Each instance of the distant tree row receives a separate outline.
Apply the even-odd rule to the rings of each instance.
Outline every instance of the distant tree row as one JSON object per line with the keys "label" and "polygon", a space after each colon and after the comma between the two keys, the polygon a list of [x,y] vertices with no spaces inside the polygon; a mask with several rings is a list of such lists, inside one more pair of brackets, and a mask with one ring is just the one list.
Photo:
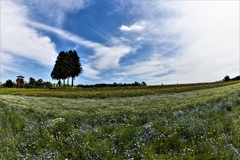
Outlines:
{"label": "distant tree row", "polygon": [[53,69],[51,73],[51,77],[54,79],[59,80],[58,84],[61,85],[61,80],[63,80],[63,85],[65,85],[65,80],[70,78],[71,76],[72,80],[72,87],[73,85],[74,78],[81,74],[83,70],[82,69],[79,56],[78,55],[76,51],[77,50],[71,50],[67,52],[62,51],[60,52],[57,58]]}
{"label": "distant tree row", "polygon": [[127,84],[125,83],[121,84],[123,83],[118,83],[114,82],[113,84],[106,84],[104,83],[100,84],[86,85],[77,85],[77,87],[86,88],[94,88],[109,87],[118,87],[133,86],[146,86],[147,84],[143,81],[142,83],[136,82]]}
{"label": "distant tree row", "polygon": [[[35,78],[30,77],[29,80],[29,82],[25,82],[25,88],[42,88],[40,87],[51,88],[53,86],[51,82],[46,82],[41,79],[37,80],[33,79]],[[7,80],[4,84],[3,82],[2,86],[10,88],[16,87],[16,85],[15,81],[13,81],[9,79],[10,80]]]}
{"label": "distant tree row", "polygon": [[28,88],[32,88],[41,87],[39,88],[43,87],[50,88],[53,86],[51,82],[46,82],[41,79],[35,80],[34,78],[30,77],[29,80],[29,82],[25,84],[25,87]]}
{"label": "distant tree row", "polygon": [[240,76],[237,76],[231,79],[230,76],[228,76],[228,75],[224,77],[223,81],[227,81],[236,80],[240,80]]}

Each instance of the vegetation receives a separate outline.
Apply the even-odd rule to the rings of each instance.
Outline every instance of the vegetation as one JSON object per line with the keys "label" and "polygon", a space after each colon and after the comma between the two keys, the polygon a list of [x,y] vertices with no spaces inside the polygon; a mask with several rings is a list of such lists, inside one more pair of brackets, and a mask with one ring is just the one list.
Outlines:
{"label": "vegetation", "polygon": [[5,86],[9,88],[15,87],[14,86],[14,85],[13,81],[9,79],[10,80],[7,80],[5,84],[2,85]]}
{"label": "vegetation", "polygon": [[223,80],[223,81],[227,82],[225,81],[231,81],[240,80],[240,76],[237,76],[231,79],[230,76],[226,75]]}
{"label": "vegetation", "polygon": [[49,97],[72,98],[98,98],[121,97],[132,97],[137,96],[152,95],[156,95],[168,93],[177,93],[181,92],[197,90],[202,89],[211,88],[239,83],[239,81],[228,81],[230,82],[210,83],[188,84],[175,85],[171,85],[149,86],[129,86],[121,87],[123,86],[113,87],[107,87],[85,88],[67,88],[69,87],[61,88],[63,87],[48,89],[35,88],[33,89],[16,89],[0,90],[0,94],[19,95],[45,97]]}
{"label": "vegetation", "polygon": [[25,84],[25,88],[51,88],[53,86],[51,82],[46,82],[41,79],[38,79],[37,81],[32,77],[30,77],[29,80],[29,82]]}
{"label": "vegetation", "polygon": [[65,79],[69,78],[70,76],[72,79],[72,85],[73,87],[73,82],[74,78],[78,76],[83,71],[81,66],[80,59],[76,51],[75,50],[73,51],[71,50],[67,52],[61,51],[58,56],[52,72],[51,75],[52,78],[60,81],[60,79],[64,79],[63,80],[65,86]]}
{"label": "vegetation", "polygon": [[104,83],[100,84],[88,85],[80,85],[82,84],[77,85],[77,87],[86,88],[95,88],[110,87],[119,87],[134,86],[145,86],[147,85],[144,81],[141,83],[135,81],[134,83],[128,83],[130,84],[123,83],[125,84],[119,83],[119,84],[115,82],[112,84],[108,84]]}
{"label": "vegetation", "polygon": [[[100,100],[96,94],[94,99],[82,98],[69,99],[67,98],[54,98],[49,96],[49,93],[42,97],[35,97],[35,92],[28,92],[35,89],[21,89],[24,95],[30,94],[29,96],[9,95],[15,92],[14,89],[1,88],[0,103],[0,159],[240,159],[240,146],[239,142],[240,138],[240,83],[224,83],[208,84],[210,88],[206,89],[207,84],[185,85],[188,91],[184,90],[184,85],[181,85],[182,89],[181,93],[176,93],[175,86],[168,86],[170,91],[159,94],[130,97],[132,91],[144,92],[143,88],[160,89],[162,86],[154,87],[130,87],[125,90],[126,94],[125,98],[117,97],[116,93],[112,92],[112,96]],[[77,92],[91,90],[94,92],[105,91],[106,88],[98,89],[82,89]],[[48,90],[57,93],[62,90]],[[120,87],[115,89],[119,91],[123,91]],[[216,87],[219,84],[227,86]]]}
{"label": "vegetation", "polygon": [[[25,86],[23,87],[28,88],[52,88],[53,86],[51,82],[47,82],[46,80],[46,82],[41,79],[35,80],[34,78],[30,77],[29,80],[28,84],[27,82],[25,82]],[[16,83],[13,82],[15,81],[13,81],[9,79],[10,80],[8,80],[3,84],[1,85],[4,87],[13,88],[13,87],[15,88],[16,87]]]}

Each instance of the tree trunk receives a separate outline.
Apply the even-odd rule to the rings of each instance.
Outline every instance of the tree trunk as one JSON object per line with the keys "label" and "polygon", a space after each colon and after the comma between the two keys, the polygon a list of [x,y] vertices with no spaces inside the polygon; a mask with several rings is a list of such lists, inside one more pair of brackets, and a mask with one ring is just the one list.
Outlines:
{"label": "tree trunk", "polygon": [[67,84],[69,87],[69,76],[67,79]]}
{"label": "tree trunk", "polygon": [[72,88],[73,86],[74,76],[73,78],[72,76]]}
{"label": "tree trunk", "polygon": [[58,84],[60,88],[61,86],[61,80],[59,78]]}

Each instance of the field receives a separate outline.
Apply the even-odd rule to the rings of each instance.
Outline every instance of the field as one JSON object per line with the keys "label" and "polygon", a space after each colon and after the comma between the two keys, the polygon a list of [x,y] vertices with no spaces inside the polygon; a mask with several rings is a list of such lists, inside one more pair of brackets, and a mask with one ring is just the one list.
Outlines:
{"label": "field", "polygon": [[180,85],[140,87],[99,88],[87,89],[14,89],[0,88],[0,159],[240,159],[240,85],[239,81],[225,83],[213,83]]}

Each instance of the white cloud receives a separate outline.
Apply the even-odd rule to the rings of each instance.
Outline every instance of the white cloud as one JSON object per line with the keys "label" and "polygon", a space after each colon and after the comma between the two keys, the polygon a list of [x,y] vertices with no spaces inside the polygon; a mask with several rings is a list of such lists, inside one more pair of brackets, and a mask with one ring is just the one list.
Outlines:
{"label": "white cloud", "polygon": [[137,22],[132,25],[128,26],[124,25],[123,24],[120,28],[121,31],[135,31],[136,32],[144,30],[147,23],[145,22],[147,21],[139,21],[141,22]]}
{"label": "white cloud", "polygon": [[101,69],[113,69],[119,67],[119,62],[121,58],[128,54],[133,49],[129,46],[120,45],[116,46],[108,47],[103,47],[95,48],[95,55],[91,57],[94,59],[93,63],[95,64],[96,68]]}
{"label": "white cloud", "polygon": [[[143,44],[147,44],[152,46],[153,52],[147,54],[158,53],[163,56],[155,57],[157,61],[168,62],[168,57],[171,56],[171,63],[165,63],[168,69],[175,70],[172,73],[165,76],[156,76],[154,68],[158,68],[151,59],[144,61],[134,65],[128,66],[127,75],[134,75],[137,73],[148,75],[154,79],[155,83],[180,83],[197,82],[214,81],[219,80],[227,74],[232,77],[238,75],[239,71],[239,16],[239,1],[137,1],[131,0],[133,1],[121,1],[121,3],[131,3],[132,6],[129,13],[138,17],[138,19],[146,19],[148,25],[144,28],[144,32],[138,32],[138,34],[130,32],[124,36],[132,42],[139,37],[142,37]],[[136,67],[142,64],[146,66],[141,73]],[[173,53],[171,48],[179,48]],[[159,68],[159,70],[165,71],[165,68]]]}
{"label": "white cloud", "polygon": [[65,18],[65,14],[68,13],[72,13],[77,12],[82,9],[88,6],[91,2],[91,0],[60,0],[62,1],[56,0],[51,0],[47,1],[39,0],[16,0],[22,4],[23,4],[29,8],[32,12],[33,13],[38,15],[34,15],[38,17],[40,17],[38,16],[45,18],[43,19],[44,21],[48,20],[52,24],[56,24],[57,26],[61,25]]}
{"label": "white cloud", "polygon": [[[27,8],[16,4],[11,1],[2,1],[1,4],[1,51],[6,54],[1,53],[1,64],[4,63],[3,61],[8,61],[10,57],[14,57],[16,56],[30,59],[42,65],[51,66],[54,64],[55,59],[57,55],[54,43],[52,43],[49,37],[40,34],[34,29],[28,26],[27,21],[28,21],[27,12]],[[17,66],[11,63],[5,64],[5,70],[9,70],[14,71],[11,67]],[[13,61],[18,61],[16,59]]]}
{"label": "white cloud", "polygon": [[179,81],[190,81],[195,82],[220,80],[222,78],[227,74],[231,76],[237,76],[239,72],[239,5],[239,1],[210,1],[212,2],[204,1],[205,2],[196,1],[192,2],[188,1],[189,2],[182,2],[179,7],[179,11],[183,14],[181,18],[173,24],[177,26],[183,26],[179,28],[170,27],[174,30],[180,29],[178,30],[182,35],[182,41],[186,43],[181,51],[182,55],[176,57],[176,62],[173,66],[178,70],[177,75],[169,76],[169,81],[170,81],[178,76]]}
{"label": "white cloud", "polygon": [[101,73],[99,71],[92,68],[91,65],[87,64],[86,64],[82,66],[84,68],[83,72],[83,76],[91,79],[98,79],[101,77],[97,76]]}

